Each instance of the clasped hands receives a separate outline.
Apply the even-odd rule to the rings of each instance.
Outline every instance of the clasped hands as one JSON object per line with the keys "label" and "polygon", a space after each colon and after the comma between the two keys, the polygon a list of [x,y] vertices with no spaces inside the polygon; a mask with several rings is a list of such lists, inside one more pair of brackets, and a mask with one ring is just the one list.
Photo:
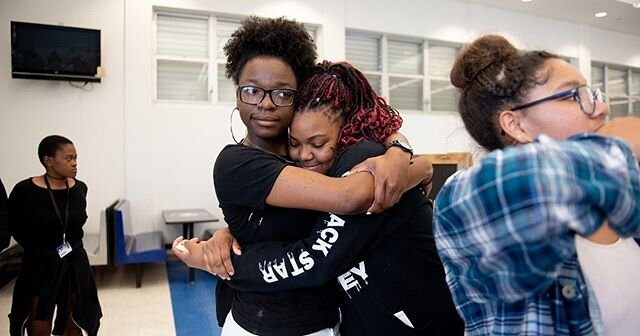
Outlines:
{"label": "clasped hands", "polygon": [[175,239],[172,245],[172,250],[175,255],[188,266],[206,271],[225,280],[229,280],[234,273],[234,269],[231,260],[231,253],[238,255],[242,255],[242,250],[240,244],[231,234],[228,228],[224,228],[216,231],[212,237],[206,241],[201,241],[197,238],[186,240],[181,236]]}

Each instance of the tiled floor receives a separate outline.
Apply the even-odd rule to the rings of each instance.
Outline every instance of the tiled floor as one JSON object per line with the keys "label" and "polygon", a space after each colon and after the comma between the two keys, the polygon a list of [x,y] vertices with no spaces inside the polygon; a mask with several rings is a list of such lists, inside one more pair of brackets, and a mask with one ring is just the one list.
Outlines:
{"label": "tiled floor", "polygon": [[[126,266],[101,268],[97,272],[96,277],[99,293],[98,293],[104,315],[101,321],[100,335],[136,336],[140,335],[171,336],[176,334],[166,268],[166,264],[145,264],[141,288],[135,289],[135,268]],[[8,315],[10,308],[14,281],[0,289],[0,336],[8,333]]]}

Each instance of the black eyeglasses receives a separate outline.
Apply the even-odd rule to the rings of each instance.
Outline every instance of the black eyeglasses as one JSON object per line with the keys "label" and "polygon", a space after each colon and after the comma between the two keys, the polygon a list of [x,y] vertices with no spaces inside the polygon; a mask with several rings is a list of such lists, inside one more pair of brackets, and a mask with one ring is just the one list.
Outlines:
{"label": "black eyeglasses", "polygon": [[523,109],[543,103],[548,101],[571,97],[578,102],[582,112],[587,115],[592,115],[595,111],[596,101],[601,102],[603,101],[603,95],[599,88],[593,89],[586,85],[581,85],[565,91],[543,98],[511,108],[512,111]]}
{"label": "black eyeglasses", "polygon": [[274,105],[281,107],[285,107],[292,106],[295,101],[296,90],[290,89],[275,89],[267,90],[256,86],[244,85],[237,88],[237,93],[241,101],[244,103],[252,105],[257,105],[261,103],[266,95],[269,94],[270,98]]}

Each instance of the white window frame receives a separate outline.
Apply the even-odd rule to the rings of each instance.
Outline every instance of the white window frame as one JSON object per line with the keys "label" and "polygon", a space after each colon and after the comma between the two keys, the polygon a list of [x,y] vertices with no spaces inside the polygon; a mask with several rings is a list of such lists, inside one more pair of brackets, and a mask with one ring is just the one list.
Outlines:
{"label": "white window frame", "polygon": [[[425,90],[428,79],[427,70],[427,65],[425,55],[425,46],[426,42],[423,40],[409,37],[387,34],[383,34],[381,46],[383,47],[382,54],[383,71],[382,82],[383,91],[386,87],[386,93],[385,98],[389,103],[391,96],[390,77],[409,79],[410,80],[422,80],[422,109],[420,110],[409,109],[404,111],[411,111],[415,113],[419,113],[425,111],[426,98],[429,91]],[[388,48],[389,40],[404,42],[415,43],[419,45],[422,53],[422,74],[411,74],[391,73],[389,70],[389,63]]]}
{"label": "white window frame", "polygon": [[[380,84],[381,92],[378,93],[388,101],[390,100],[390,77],[399,78],[417,79],[422,80],[422,109],[418,110],[410,109],[403,109],[402,112],[426,114],[427,113],[457,113],[457,110],[449,111],[432,111],[431,106],[431,79],[449,80],[449,78],[433,78],[429,73],[429,48],[431,45],[454,48],[458,53],[462,46],[458,43],[432,40],[421,38],[376,32],[365,31],[354,29],[347,29],[345,34],[352,35],[370,37],[379,39],[380,67],[381,71],[362,70],[365,75],[379,76],[380,80]],[[421,44],[422,48],[421,52],[423,59],[422,74],[398,74],[389,72],[389,65],[388,46],[389,40],[402,41]]]}
{"label": "white window frame", "polygon": [[[591,67],[601,68],[603,71],[603,77],[602,90],[605,94],[605,102],[609,105],[612,96],[609,92],[609,82],[608,78],[610,69],[614,69],[618,71],[622,71],[626,73],[626,79],[627,89],[624,95],[615,96],[615,98],[622,100],[626,100],[627,108],[627,112],[626,116],[633,115],[633,104],[640,104],[640,96],[633,96],[633,89],[632,73],[640,74],[640,69],[602,62],[595,61],[591,63]],[[590,83],[593,79],[593,74],[590,79]],[[609,117],[611,117],[610,113]]]}
{"label": "white window frame", "polygon": [[[457,89],[451,83],[449,76],[443,77],[433,77],[429,74],[429,70],[431,62],[429,58],[429,47],[434,46],[445,47],[455,49],[455,53],[457,57],[463,46],[463,44],[445,41],[431,40],[426,40],[424,43],[424,51],[423,51],[425,59],[424,64],[425,69],[424,69],[427,79],[424,88],[424,105],[428,107],[424,112],[431,113],[458,113],[457,101],[457,97],[454,106],[454,110],[449,111],[437,110],[432,110],[432,100],[431,96],[432,92],[431,87],[431,83],[432,79],[447,81],[449,84],[449,88],[457,94]],[[452,61],[452,65],[455,60],[455,56]]]}
{"label": "white window frame", "polygon": [[[171,8],[156,7],[153,11],[153,51],[152,55],[153,59],[153,93],[154,102],[162,104],[185,104],[230,106],[235,105],[235,99],[233,102],[225,101],[221,101],[219,95],[218,66],[226,64],[226,58],[218,58],[217,52],[218,48],[217,43],[217,29],[219,21],[231,21],[240,23],[246,16],[226,14],[190,11]],[[158,45],[157,32],[158,14],[171,15],[189,18],[208,19],[208,58],[179,57],[166,55],[158,55],[157,49]],[[162,99],[158,98],[158,61],[196,62],[207,64],[208,85],[207,89],[208,93],[206,101],[186,100]],[[319,44],[322,38],[321,25],[310,23],[302,23],[314,39],[319,56],[321,51]]]}
{"label": "white window frame", "polygon": [[[212,51],[215,54],[215,31],[212,24],[212,16],[205,14],[176,10],[154,9],[153,14],[153,63],[153,78],[154,102],[160,103],[199,104],[212,104],[212,78],[217,78],[212,76],[216,75],[217,69],[212,69],[211,62]],[[158,14],[170,15],[188,18],[204,19],[208,19],[208,40],[209,44],[208,53],[209,57],[205,58],[181,57],[166,55],[159,55],[157,50],[158,44],[157,30],[158,28]],[[163,99],[158,98],[158,65],[159,61],[193,62],[202,63],[207,65],[208,86],[207,89],[208,93],[206,101]]]}
{"label": "white window frame", "polygon": [[[211,33],[212,45],[212,57],[214,60],[214,64],[212,74],[215,79],[215,86],[211,85],[211,89],[210,90],[212,98],[212,103],[221,105],[225,105],[229,104],[234,105],[235,101],[230,102],[226,101],[220,101],[219,96],[219,90],[218,85],[220,84],[218,80],[219,74],[218,69],[219,65],[226,65],[226,58],[218,58],[217,52],[218,48],[217,41],[217,29],[212,29]],[[240,17],[234,16],[211,15],[212,26],[217,28],[218,24],[218,21],[231,21],[236,22],[240,25],[240,21],[244,18]],[[229,79],[227,80],[233,81]]]}

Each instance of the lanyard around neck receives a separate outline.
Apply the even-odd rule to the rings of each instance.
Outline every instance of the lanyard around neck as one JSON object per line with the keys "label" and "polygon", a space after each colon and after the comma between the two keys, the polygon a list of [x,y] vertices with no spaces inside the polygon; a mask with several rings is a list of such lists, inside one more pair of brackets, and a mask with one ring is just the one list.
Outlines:
{"label": "lanyard around neck", "polygon": [[65,209],[65,213],[64,220],[61,214],[57,203],[55,199],[46,174],[45,174],[44,178],[51,201],[57,217],[59,221],[62,228],[63,236],[63,244],[66,240],[66,231],[68,223],[69,214],[69,210],[70,196],[69,198],[70,190],[68,181],[65,177],[66,195]]}

